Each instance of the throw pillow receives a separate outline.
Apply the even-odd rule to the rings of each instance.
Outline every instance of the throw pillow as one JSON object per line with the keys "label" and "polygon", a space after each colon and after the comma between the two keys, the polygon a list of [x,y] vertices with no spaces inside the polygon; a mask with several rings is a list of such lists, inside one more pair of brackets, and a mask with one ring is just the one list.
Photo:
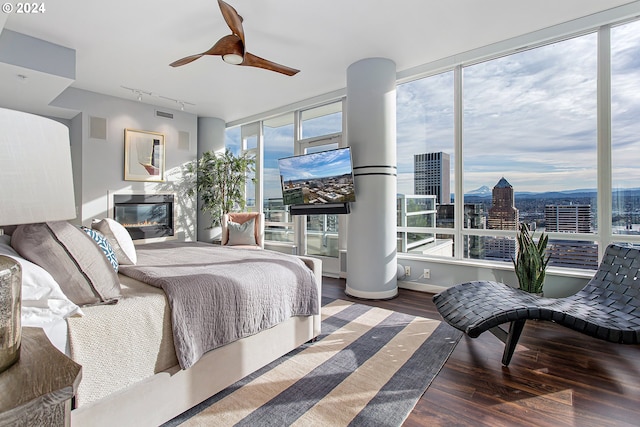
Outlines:
{"label": "throw pillow", "polygon": [[0,254],[10,257],[21,264],[22,284],[22,292],[21,297],[22,313],[21,320],[22,326],[42,327],[47,324],[75,315],[82,315],[80,308],[66,297],[62,291],[60,286],[46,270],[20,256],[10,245],[10,236],[3,234],[0,238]]}
{"label": "throw pillow", "polygon": [[118,272],[119,264],[115,253],[111,245],[106,237],[96,230],[91,229],[84,226],[80,228],[85,232],[95,241],[98,246],[103,252],[107,259],[110,263],[116,273]]}
{"label": "throw pillow", "polygon": [[92,224],[92,228],[102,233],[110,242],[116,255],[119,264],[124,265],[135,265],[137,262],[137,256],[134,244],[129,233],[126,228],[116,221],[110,218],[105,218],[101,220],[93,220]]}
{"label": "throw pillow", "polygon": [[229,235],[227,245],[231,246],[238,245],[256,245],[255,232],[255,218],[251,218],[251,219],[241,224],[233,222],[228,222],[227,227]]}
{"label": "throw pillow", "polygon": [[67,297],[76,304],[81,306],[115,302],[121,295],[121,289],[117,275],[103,253],[86,233],[82,232],[78,227],[64,221],[22,225],[18,226],[11,237],[11,245],[21,256],[38,265],[50,273]]}

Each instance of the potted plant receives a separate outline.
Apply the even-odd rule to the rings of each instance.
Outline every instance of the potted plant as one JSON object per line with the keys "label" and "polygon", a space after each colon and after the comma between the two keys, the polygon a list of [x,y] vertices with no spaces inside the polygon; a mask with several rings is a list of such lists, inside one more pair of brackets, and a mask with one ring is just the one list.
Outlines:
{"label": "potted plant", "polygon": [[517,236],[517,257],[512,260],[514,267],[515,273],[518,279],[520,289],[535,294],[542,295],[546,270],[549,260],[549,255],[546,254],[546,249],[548,242],[548,235],[542,233],[536,243],[527,223],[520,224],[520,231]]}
{"label": "potted plant", "polygon": [[186,191],[191,196],[197,192],[201,202],[200,209],[211,216],[211,228],[221,225],[223,214],[235,211],[243,211],[246,205],[245,188],[248,179],[248,174],[255,171],[255,160],[246,153],[236,156],[227,148],[222,154],[211,151],[204,152],[201,158],[195,162],[188,164],[186,170],[188,174],[195,178],[195,184]]}

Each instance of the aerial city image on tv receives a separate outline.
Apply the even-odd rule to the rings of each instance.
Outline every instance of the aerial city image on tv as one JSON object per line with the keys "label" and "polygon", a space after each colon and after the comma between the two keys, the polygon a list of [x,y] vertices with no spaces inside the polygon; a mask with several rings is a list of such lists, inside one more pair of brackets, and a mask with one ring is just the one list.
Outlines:
{"label": "aerial city image on tv", "polygon": [[279,159],[280,178],[282,183],[283,201],[284,205],[309,204],[321,204],[351,202],[355,202],[355,193],[350,153],[349,149],[338,149],[311,154]]}

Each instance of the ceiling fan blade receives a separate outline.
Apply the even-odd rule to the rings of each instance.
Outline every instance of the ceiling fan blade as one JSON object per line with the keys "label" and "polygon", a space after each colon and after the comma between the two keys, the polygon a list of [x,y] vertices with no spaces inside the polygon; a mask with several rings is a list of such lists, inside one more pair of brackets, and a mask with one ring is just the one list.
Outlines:
{"label": "ceiling fan blade", "polygon": [[238,65],[257,67],[281,73],[290,76],[297,74],[300,70],[292,68],[270,61],[252,54],[248,52],[245,52],[244,61]]}
{"label": "ceiling fan blade", "polygon": [[181,66],[190,63],[203,56],[205,54],[197,54],[195,55],[188,56],[186,57],[178,60],[171,63],[170,66],[175,67]]}
{"label": "ceiling fan blade", "polygon": [[245,38],[242,23],[243,19],[234,8],[222,0],[218,0],[218,3],[225,21],[231,30],[233,34],[237,35],[240,39],[244,46],[245,42]]}
{"label": "ceiling fan blade", "polygon": [[170,64],[170,66],[175,67],[185,65],[196,60],[205,55],[217,55],[236,54],[242,57],[244,54],[244,46],[238,36],[234,35],[227,35],[219,40],[208,50],[202,53],[185,57]]}
{"label": "ceiling fan blade", "polygon": [[217,0],[224,19],[232,32],[232,34],[223,37],[219,40],[208,50],[200,54],[189,56],[169,64],[174,67],[187,64],[205,55],[220,55],[224,61],[230,64],[257,67],[291,76],[297,74],[300,70],[285,66],[262,58],[245,51],[245,40],[243,27],[242,25],[243,19],[234,8],[223,0]]}
{"label": "ceiling fan blade", "polygon": [[243,57],[244,53],[244,45],[241,40],[237,35],[231,34],[223,37],[214,44],[210,49],[203,53],[205,55],[216,55],[237,54]]}

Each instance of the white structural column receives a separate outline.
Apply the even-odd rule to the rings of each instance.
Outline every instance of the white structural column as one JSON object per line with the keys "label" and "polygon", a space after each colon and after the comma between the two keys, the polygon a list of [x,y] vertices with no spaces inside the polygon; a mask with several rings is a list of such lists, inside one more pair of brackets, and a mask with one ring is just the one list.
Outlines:
{"label": "white structural column", "polygon": [[[223,119],[208,117],[198,117],[197,155],[199,160],[202,156],[205,151],[223,152],[225,148],[225,130],[226,124]],[[210,228],[211,222],[211,216],[201,211],[201,201],[198,197],[197,230],[197,241],[211,242],[215,239],[220,237],[221,233],[220,227]]]}
{"label": "white structural column", "polygon": [[384,58],[367,58],[353,64],[347,69],[346,128],[347,142],[351,148],[354,167],[356,200],[351,206],[349,218],[347,244],[347,276],[346,293],[355,297],[370,299],[385,299],[397,296],[397,247],[396,198],[397,186],[396,143],[396,71],[394,62]]}

